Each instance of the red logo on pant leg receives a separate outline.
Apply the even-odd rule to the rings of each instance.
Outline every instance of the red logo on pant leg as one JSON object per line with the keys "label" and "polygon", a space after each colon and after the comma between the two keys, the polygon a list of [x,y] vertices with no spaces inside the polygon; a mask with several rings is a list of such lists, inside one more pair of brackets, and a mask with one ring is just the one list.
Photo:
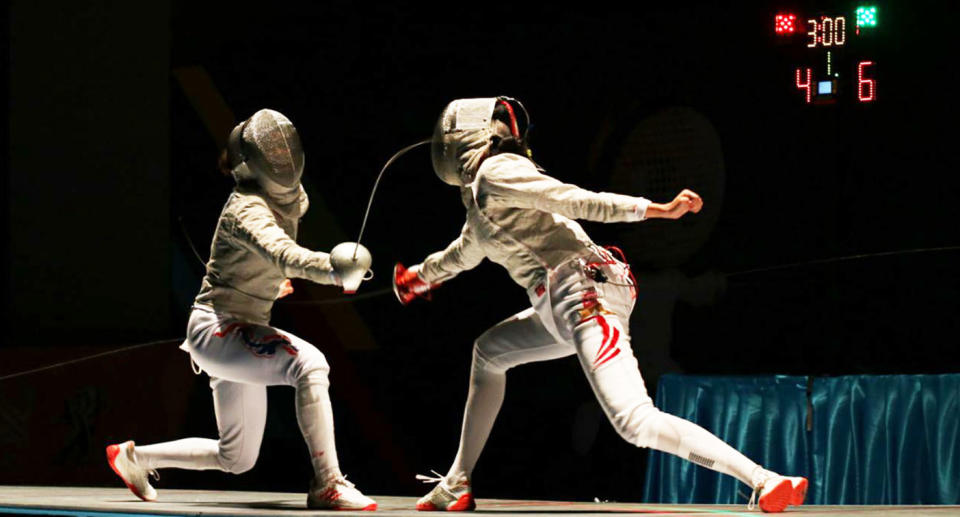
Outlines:
{"label": "red logo on pant leg", "polygon": [[299,350],[288,337],[279,333],[273,333],[262,336],[257,335],[257,330],[275,330],[269,327],[240,322],[231,322],[214,333],[216,337],[222,338],[236,330],[249,350],[257,357],[271,357],[275,355],[278,345],[289,355],[297,357]]}
{"label": "red logo on pant leg", "polygon": [[619,341],[620,333],[619,329],[615,327],[611,327],[601,313],[589,319],[596,318],[601,327],[603,334],[603,340],[599,348],[593,363],[593,369],[595,370],[615,357],[621,352],[617,345]]}
{"label": "red logo on pant leg", "polygon": [[236,329],[242,326],[242,323],[238,322],[232,322],[216,331],[214,334],[217,337],[224,337],[231,332]]}

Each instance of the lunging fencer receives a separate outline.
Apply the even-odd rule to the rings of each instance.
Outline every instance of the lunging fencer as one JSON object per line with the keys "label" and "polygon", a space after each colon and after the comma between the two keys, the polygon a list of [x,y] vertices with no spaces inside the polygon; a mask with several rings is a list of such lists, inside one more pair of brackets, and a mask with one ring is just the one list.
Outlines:
{"label": "lunging fencer", "polygon": [[640,197],[589,191],[547,176],[531,159],[525,136],[530,119],[523,105],[511,98],[456,99],[445,108],[436,126],[432,144],[432,167],[442,181],[459,188],[467,219],[457,240],[409,269],[397,263],[394,274],[394,290],[403,305],[429,294],[430,290],[477,265],[486,257],[505,268],[515,282],[527,291],[532,306],[492,327],[474,342],[472,369],[458,452],[446,475],[434,478],[418,477],[438,484],[416,504],[419,510],[463,511],[475,509],[470,478],[504,398],[507,369],[523,364],[576,355],[601,407],[618,433],[631,444],[674,454],[705,467],[736,477],[753,489],[761,509],[772,513],[803,502],[808,481],[801,477],[788,477],[766,470],[700,426],[657,410],[647,392],[630,345],[629,319],[636,297],[635,281],[623,255],[614,248],[606,249],[594,244],[575,219],[603,222],[636,222],[654,218],[676,219],[701,210],[703,202],[696,193],[684,189],[669,203],[659,204]]}
{"label": "lunging fencer", "polygon": [[158,497],[148,478],[162,468],[223,471],[240,474],[252,468],[257,460],[267,415],[266,386],[287,385],[295,387],[297,421],[307,445],[314,472],[306,502],[309,509],[376,510],[377,503],[360,492],[341,474],[336,453],[328,374],[330,368],[323,354],[313,345],[288,332],[269,325],[273,301],[293,291],[288,278],[302,278],[321,284],[342,285],[341,276],[332,268],[329,255],[296,245],[298,222],[308,208],[308,198],[300,182],[304,166],[304,153],[296,128],[283,114],[264,108],[232,130],[220,167],[237,182],[224,207],[217,225],[201,288],[190,313],[186,338],[180,348],[188,353],[196,368],[209,374],[220,439],[190,438],[138,447],[132,440],[106,447],[109,465],[139,498],[150,501]]}

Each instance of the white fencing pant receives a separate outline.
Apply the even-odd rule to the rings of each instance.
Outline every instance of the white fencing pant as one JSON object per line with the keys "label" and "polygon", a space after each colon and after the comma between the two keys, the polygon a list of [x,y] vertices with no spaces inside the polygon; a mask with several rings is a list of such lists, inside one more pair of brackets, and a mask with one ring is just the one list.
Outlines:
{"label": "white fencing pant", "polygon": [[340,474],[335,446],[332,413],[328,390],[329,366],[324,356],[317,348],[294,335],[276,328],[249,323],[216,313],[206,307],[194,307],[189,320],[187,338],[181,348],[190,353],[191,359],[209,375],[220,439],[188,438],[174,441],[134,447],[138,463],[148,469],[171,467],[198,470],[216,469],[234,473],[242,473],[252,468],[258,456],[265,425],[267,408],[266,385],[290,385],[296,388],[296,402],[298,422],[308,446],[316,476],[321,479]]}
{"label": "white fencing pant", "polygon": [[476,339],[470,383],[458,453],[446,477],[450,484],[470,476],[489,434],[504,397],[507,369],[523,364],[559,358],[576,354],[599,403],[617,432],[627,441],[639,447],[648,447],[676,455],[717,471],[732,475],[751,486],[755,486],[759,478],[767,474],[758,465],[700,426],[656,409],[647,392],[631,347],[627,323],[634,304],[634,293],[628,271],[622,263],[610,259],[610,263],[599,266],[607,281],[597,282],[590,278],[579,261],[572,261],[552,272],[548,285],[538,286],[528,291],[533,306],[496,325]]}

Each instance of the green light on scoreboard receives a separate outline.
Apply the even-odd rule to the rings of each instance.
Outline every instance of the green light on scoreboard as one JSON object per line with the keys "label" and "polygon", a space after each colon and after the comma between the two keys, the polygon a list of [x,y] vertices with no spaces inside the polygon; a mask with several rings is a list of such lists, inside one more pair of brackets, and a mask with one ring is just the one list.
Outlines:
{"label": "green light on scoreboard", "polygon": [[876,27],[877,23],[877,10],[876,6],[860,6],[855,10],[856,18],[856,27]]}

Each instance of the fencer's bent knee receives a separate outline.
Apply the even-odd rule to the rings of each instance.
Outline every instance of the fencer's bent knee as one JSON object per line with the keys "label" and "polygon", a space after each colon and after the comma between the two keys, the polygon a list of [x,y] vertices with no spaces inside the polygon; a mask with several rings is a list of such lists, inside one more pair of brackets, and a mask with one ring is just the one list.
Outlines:
{"label": "fencer's bent knee", "polygon": [[310,371],[301,376],[297,381],[296,390],[296,402],[301,405],[314,403],[318,398],[321,392],[326,392],[329,388],[329,378],[328,376],[329,368],[319,368]]}
{"label": "fencer's bent knee", "polygon": [[227,472],[235,474],[240,474],[251,470],[257,461],[259,450],[248,451],[242,450],[239,452],[235,452],[228,450],[221,446],[219,450],[217,459],[222,469]]}
{"label": "fencer's bent knee", "polygon": [[315,368],[306,372],[298,379],[297,386],[306,385],[318,385],[329,386],[329,366],[319,368]]}
{"label": "fencer's bent knee", "polygon": [[473,358],[473,369],[478,370],[495,373],[503,373],[510,367],[501,365],[496,356],[490,349],[491,340],[484,334],[479,337],[474,343]]}

